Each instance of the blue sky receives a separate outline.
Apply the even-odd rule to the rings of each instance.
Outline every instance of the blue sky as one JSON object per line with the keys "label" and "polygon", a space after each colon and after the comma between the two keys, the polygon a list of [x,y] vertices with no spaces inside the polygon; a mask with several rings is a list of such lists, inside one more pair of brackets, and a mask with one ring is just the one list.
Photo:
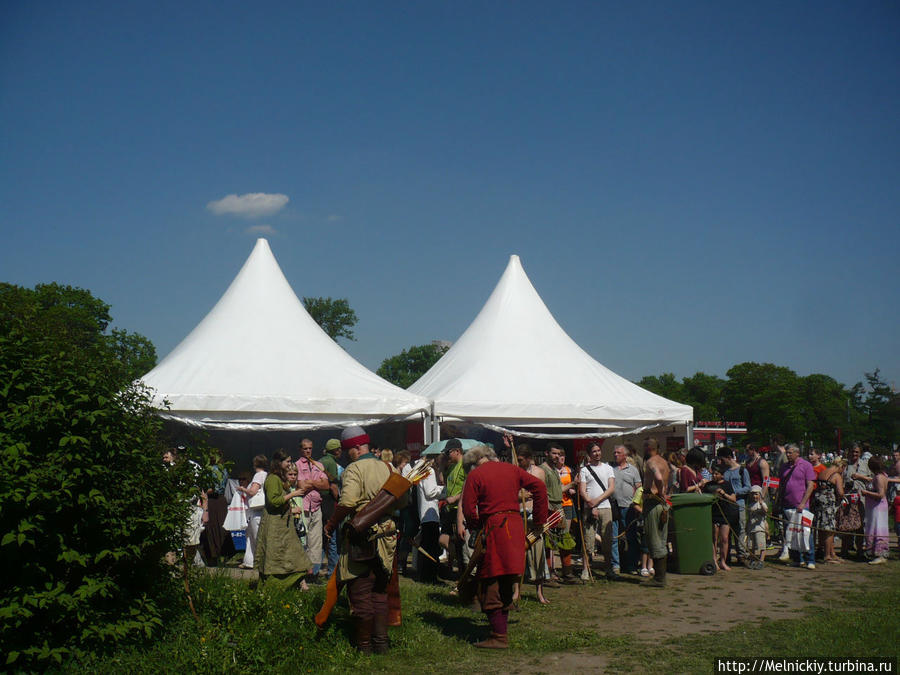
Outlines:
{"label": "blue sky", "polygon": [[[117,325],[149,336],[164,357],[215,304],[263,232],[297,295],[347,297],[358,314],[357,341],[344,347],[370,369],[409,345],[458,337],[475,317],[514,252],[561,326],[596,359],[630,379],[663,372],[719,374],[741,361],[770,361],[805,374],[822,371],[849,385],[877,366],[890,382],[900,377],[897,262],[900,251],[900,6],[895,2],[740,3],[462,2],[455,3],[11,2],[0,6],[0,280],[29,286],[51,280],[85,287],[111,304]],[[208,208],[226,195],[286,195],[261,201],[270,211],[256,216]]]}

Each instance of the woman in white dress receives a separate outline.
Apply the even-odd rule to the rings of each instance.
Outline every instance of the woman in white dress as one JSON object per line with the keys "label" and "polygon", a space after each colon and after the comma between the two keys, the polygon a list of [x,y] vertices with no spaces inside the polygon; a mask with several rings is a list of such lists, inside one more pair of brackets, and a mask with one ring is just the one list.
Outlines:
{"label": "woman in white dress", "polygon": [[246,546],[244,557],[240,567],[246,569],[252,569],[254,565],[254,554],[256,547],[259,526],[265,504],[262,488],[267,476],[268,459],[263,455],[259,455],[253,458],[254,475],[248,487],[237,487],[239,491],[243,493],[248,509],[247,513]]}

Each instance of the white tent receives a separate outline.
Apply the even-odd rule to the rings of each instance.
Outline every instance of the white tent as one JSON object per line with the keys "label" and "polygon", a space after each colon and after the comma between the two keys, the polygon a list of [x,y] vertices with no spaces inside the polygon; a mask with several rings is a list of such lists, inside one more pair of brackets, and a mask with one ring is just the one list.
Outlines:
{"label": "white tent", "polygon": [[[610,436],[639,432],[663,425],[691,423],[693,415],[692,407],[668,400],[648,391],[614,373],[592,358],[563,331],[543,302],[526,275],[518,257],[513,255],[497,286],[472,324],[444,356],[410,388],[411,392],[433,400],[433,417],[440,419],[465,420],[498,430],[511,430],[521,435],[541,437],[586,436]],[[570,432],[538,433],[539,428],[566,429]]]}
{"label": "white tent", "polygon": [[354,360],[314,322],[287,282],[265,239],[260,238],[243,267],[220,300],[194,330],[142,380],[155,391],[154,403],[164,417],[205,427],[236,429],[295,429],[378,422],[425,412],[430,402],[387,382]]}

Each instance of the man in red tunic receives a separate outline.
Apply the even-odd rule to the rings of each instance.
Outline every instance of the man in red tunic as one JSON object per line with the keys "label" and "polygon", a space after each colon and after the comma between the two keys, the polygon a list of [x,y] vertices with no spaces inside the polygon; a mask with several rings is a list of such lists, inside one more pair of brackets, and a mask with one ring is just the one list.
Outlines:
{"label": "man in red tunic", "polygon": [[525,489],[534,496],[533,526],[539,530],[548,517],[547,489],[544,483],[517,466],[497,461],[492,451],[482,445],[467,451],[463,466],[475,465],[466,478],[462,499],[462,511],[469,530],[481,529],[484,535],[484,556],[478,566],[479,588],[478,595],[482,610],[486,614],[491,626],[491,638],[474,645],[481,648],[503,649],[508,647],[507,624],[509,607],[512,603],[514,585],[524,572],[526,543],[523,520],[519,510],[519,489]]}

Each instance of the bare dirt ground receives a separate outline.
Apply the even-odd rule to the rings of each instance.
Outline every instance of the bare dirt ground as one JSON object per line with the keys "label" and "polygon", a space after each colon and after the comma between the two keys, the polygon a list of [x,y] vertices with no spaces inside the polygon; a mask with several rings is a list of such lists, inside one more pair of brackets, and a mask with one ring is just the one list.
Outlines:
{"label": "bare dirt ground", "polygon": [[[818,564],[815,570],[792,567],[774,560],[758,571],[736,566],[729,571],[709,576],[669,574],[666,589],[642,588],[639,577],[626,576],[615,582],[599,580],[585,586],[569,586],[545,592],[552,603],[564,603],[572,607],[572,616],[584,625],[596,625],[598,630],[650,640],[694,634],[713,634],[746,623],[756,623],[766,619],[788,619],[811,608],[826,606],[828,600],[816,589],[829,588],[829,593],[840,594],[843,589],[857,588],[862,579],[878,574],[880,568],[846,560],[841,564]],[[605,672],[608,664],[602,655],[583,652],[561,652],[535,656],[517,655],[507,661],[505,671],[511,674],[574,672]],[[529,605],[529,613],[540,612],[535,602]]]}

